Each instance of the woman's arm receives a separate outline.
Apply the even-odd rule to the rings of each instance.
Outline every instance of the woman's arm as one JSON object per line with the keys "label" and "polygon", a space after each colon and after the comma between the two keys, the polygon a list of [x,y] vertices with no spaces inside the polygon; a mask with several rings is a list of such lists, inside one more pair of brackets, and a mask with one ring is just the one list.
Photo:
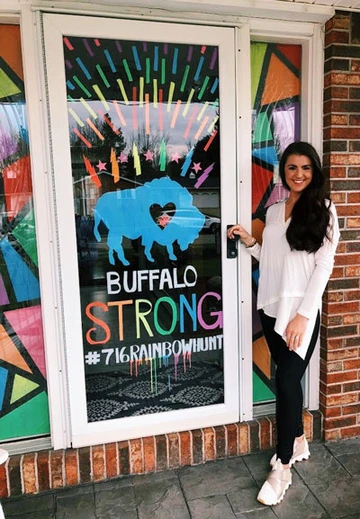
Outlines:
{"label": "woman's arm", "polygon": [[261,248],[256,239],[247,232],[241,225],[237,224],[229,228],[227,232],[228,238],[235,239],[235,236],[239,236],[240,240],[245,246],[249,253],[259,261]]}

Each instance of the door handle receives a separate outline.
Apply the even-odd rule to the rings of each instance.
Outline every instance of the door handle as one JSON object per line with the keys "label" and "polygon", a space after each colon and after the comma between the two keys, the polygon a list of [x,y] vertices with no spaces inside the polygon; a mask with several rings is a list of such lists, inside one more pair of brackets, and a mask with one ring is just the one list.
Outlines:
{"label": "door handle", "polygon": [[[239,239],[239,235],[234,235],[234,236],[233,240],[227,237],[227,258],[230,259],[234,259],[238,257],[237,243]],[[232,227],[234,226],[232,225],[227,225],[227,230]]]}

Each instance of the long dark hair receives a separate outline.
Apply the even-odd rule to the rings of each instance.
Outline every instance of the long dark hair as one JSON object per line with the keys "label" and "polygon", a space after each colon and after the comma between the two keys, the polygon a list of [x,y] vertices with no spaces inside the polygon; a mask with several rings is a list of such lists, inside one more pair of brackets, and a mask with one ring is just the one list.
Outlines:
{"label": "long dark hair", "polygon": [[310,253],[316,252],[322,245],[325,237],[329,238],[327,231],[330,219],[329,201],[326,203],[325,180],[319,155],[313,146],[306,142],[299,141],[291,144],[287,147],[283,153],[280,161],[279,170],[282,182],[285,188],[289,189],[285,177],[285,165],[290,155],[299,155],[308,157],[311,160],[313,176],[311,181],[294,205],[291,216],[291,220],[286,233],[287,240],[292,250],[306,251]]}

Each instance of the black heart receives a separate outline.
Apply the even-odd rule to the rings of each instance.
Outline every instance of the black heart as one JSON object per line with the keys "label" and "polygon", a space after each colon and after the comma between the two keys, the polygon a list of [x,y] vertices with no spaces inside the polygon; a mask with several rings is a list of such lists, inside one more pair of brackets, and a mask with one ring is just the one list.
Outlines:
{"label": "black heart", "polygon": [[161,229],[165,229],[166,225],[170,222],[175,213],[176,209],[176,205],[172,203],[168,203],[163,206],[156,204],[152,204],[149,209],[151,216],[154,221]]}

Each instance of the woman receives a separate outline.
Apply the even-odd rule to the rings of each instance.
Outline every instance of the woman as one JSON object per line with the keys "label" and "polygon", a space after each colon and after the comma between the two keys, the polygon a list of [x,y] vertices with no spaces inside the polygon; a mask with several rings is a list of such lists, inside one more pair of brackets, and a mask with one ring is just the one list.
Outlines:
{"label": "woman", "polygon": [[272,468],[258,495],[258,500],[265,505],[275,505],[281,501],[292,481],[290,468],[295,462],[308,458],[310,454],[302,423],[303,398],[301,380],[315,347],[319,333],[321,298],[333,268],[335,252],[339,238],[339,230],[335,207],[325,196],[325,181],[319,156],[313,146],[305,142],[295,142],[288,146],[281,157],[280,174],[283,185],[290,191],[286,201],[272,205],[267,212],[262,246],[240,225],[232,226],[228,231],[229,239],[238,235],[247,249],[260,263],[260,273],[257,304],[265,336],[272,357],[276,365],[276,402],[277,450],[270,463]]}

